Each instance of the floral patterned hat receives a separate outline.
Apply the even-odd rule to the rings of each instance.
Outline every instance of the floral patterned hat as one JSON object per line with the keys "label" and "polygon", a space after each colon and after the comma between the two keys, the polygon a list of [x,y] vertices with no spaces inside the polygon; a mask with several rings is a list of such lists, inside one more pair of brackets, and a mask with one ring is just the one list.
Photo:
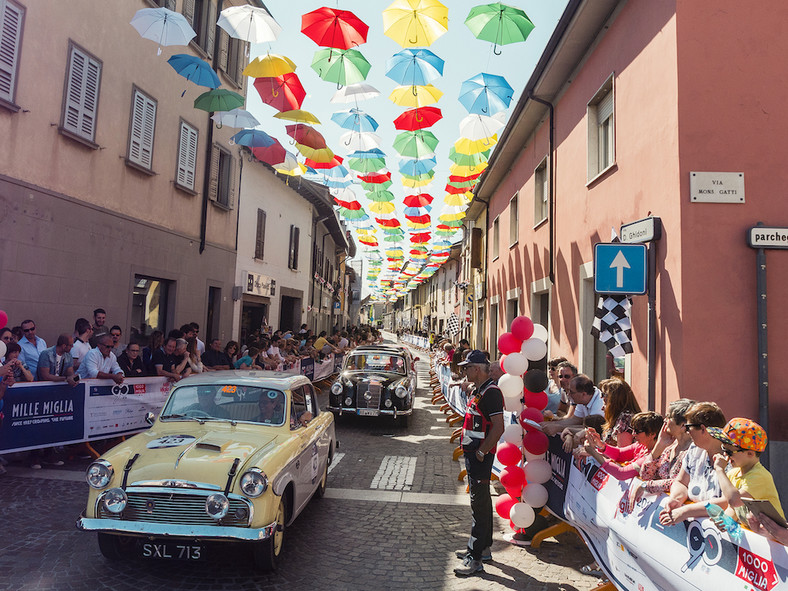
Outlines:
{"label": "floral patterned hat", "polygon": [[713,437],[728,445],[732,445],[741,449],[754,451],[759,453],[765,450],[767,443],[767,436],[764,429],[759,425],[753,421],[745,418],[732,418],[723,429],[712,427],[708,428],[708,433]]}

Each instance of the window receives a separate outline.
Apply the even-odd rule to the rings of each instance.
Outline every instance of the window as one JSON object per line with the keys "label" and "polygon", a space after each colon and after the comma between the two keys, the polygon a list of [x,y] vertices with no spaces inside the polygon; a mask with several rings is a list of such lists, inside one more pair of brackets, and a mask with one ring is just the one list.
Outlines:
{"label": "window", "polygon": [[132,296],[132,310],[131,327],[132,333],[136,330],[143,336],[149,335],[156,330],[160,330],[166,333],[166,326],[171,282],[163,279],[142,275],[135,275]]}
{"label": "window", "polygon": [[79,140],[85,140],[91,144],[95,144],[96,122],[102,65],[100,61],[72,43],[69,47],[69,57],[66,76],[64,94],[64,102],[60,130],[67,135]]}
{"label": "window", "polygon": [[264,259],[265,230],[266,220],[266,211],[259,209],[257,211],[257,225],[255,245],[255,251],[254,258],[260,260]]}
{"label": "window", "polygon": [[157,102],[135,87],[132,96],[132,108],[127,163],[134,164],[147,170],[152,169],[152,159],[156,116]]}
{"label": "window", "polygon": [[509,240],[510,246],[516,244],[519,238],[519,213],[518,200],[519,192],[514,195],[510,201],[509,212],[510,210],[510,233]]}
{"label": "window", "polygon": [[288,259],[288,268],[295,270],[297,270],[298,266],[299,241],[300,233],[300,229],[292,224],[290,227],[290,235]]}
{"label": "window", "polygon": [[196,33],[196,37],[191,41],[204,50],[212,59],[214,48],[214,38],[217,20],[216,5],[213,0],[184,0],[183,5],[182,12],[187,21],[189,22]]}
{"label": "window", "polygon": [[588,180],[592,180],[613,165],[615,161],[615,151],[614,98],[613,77],[611,76],[588,104]]}
{"label": "window", "polygon": [[12,1],[8,0],[4,3],[0,3],[0,47],[0,104],[8,103],[9,107],[13,108],[15,96],[24,17],[25,13],[24,8]]}
{"label": "window", "polygon": [[506,327],[511,326],[512,321],[519,315],[519,298],[507,299],[507,312]]}
{"label": "window", "polygon": [[181,119],[177,161],[176,179],[175,186],[194,191],[195,185],[196,168],[198,144],[198,130]]}
{"label": "window", "polygon": [[234,82],[240,86],[243,82],[243,77],[242,73],[245,66],[245,43],[239,39],[231,38],[223,29],[220,34],[219,68]]}
{"label": "window", "polygon": [[498,355],[498,347],[497,343],[498,337],[498,303],[490,305],[490,320],[489,324],[490,328],[490,340],[488,350],[490,351],[492,359],[497,359]]}
{"label": "window", "polygon": [[500,242],[499,220],[500,219],[496,218],[493,223],[492,242],[492,255],[493,261],[499,257],[499,240]]}
{"label": "window", "polygon": [[548,204],[549,188],[548,175],[547,158],[545,158],[534,171],[535,192],[534,201],[534,226],[547,219],[548,215]]}
{"label": "window", "polygon": [[234,170],[234,159],[229,152],[217,144],[214,144],[212,152],[211,167],[209,189],[209,198],[215,203],[225,208],[229,209],[235,207],[235,200],[236,182]]}

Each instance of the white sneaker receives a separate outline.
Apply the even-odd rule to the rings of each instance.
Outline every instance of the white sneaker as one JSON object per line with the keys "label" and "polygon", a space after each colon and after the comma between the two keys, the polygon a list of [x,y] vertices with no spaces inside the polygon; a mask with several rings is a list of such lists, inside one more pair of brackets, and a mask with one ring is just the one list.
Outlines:
{"label": "white sneaker", "polygon": [[34,470],[39,470],[42,468],[41,464],[35,463],[30,465],[30,468]]}

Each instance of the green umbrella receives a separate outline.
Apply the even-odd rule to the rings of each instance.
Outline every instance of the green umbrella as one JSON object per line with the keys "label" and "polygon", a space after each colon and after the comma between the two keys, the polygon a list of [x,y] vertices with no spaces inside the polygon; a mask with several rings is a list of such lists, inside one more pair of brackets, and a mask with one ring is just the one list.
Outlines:
{"label": "green umbrella", "polygon": [[382,230],[384,234],[391,235],[395,235],[404,236],[404,231],[401,227],[395,228],[391,228],[383,227]]}
{"label": "green umbrella", "polygon": [[503,45],[525,41],[533,29],[534,25],[523,10],[503,4],[499,2],[494,4],[482,5],[472,8],[465,22],[476,38],[494,43],[494,53],[499,56],[501,51],[496,51],[498,45]]}
{"label": "green umbrella", "polygon": [[391,243],[396,242],[400,242],[403,238],[405,236],[395,235],[391,234],[393,235],[387,235],[382,238],[382,241],[385,242]]}
{"label": "green umbrella", "polygon": [[393,183],[389,180],[382,183],[373,183],[361,182],[361,185],[364,191],[371,191],[384,190],[389,188]]}
{"label": "green umbrella", "polygon": [[366,194],[367,198],[372,201],[377,202],[392,201],[396,198],[393,193],[387,190],[382,190],[378,191],[371,191]]}
{"label": "green umbrella", "polygon": [[374,158],[370,159],[354,158],[349,158],[347,161],[347,166],[352,169],[359,172],[365,173],[375,172],[386,167],[385,158]]}
{"label": "green umbrella", "polygon": [[315,54],[311,66],[323,80],[337,83],[338,87],[354,84],[365,80],[371,65],[358,50],[352,49],[343,50],[334,48],[318,50]]}
{"label": "green umbrella", "polygon": [[459,189],[472,189],[478,184],[478,180],[474,179],[473,180],[454,182],[451,181],[447,183],[447,186],[453,187]]}
{"label": "green umbrella", "polygon": [[426,173],[421,174],[417,175],[413,175],[401,174],[402,177],[413,181],[422,181],[426,180],[431,179],[435,176],[435,171],[433,170]]}
{"label": "green umbrella", "polygon": [[423,130],[407,131],[401,133],[396,136],[392,145],[395,150],[403,157],[416,158],[420,158],[433,155],[435,152],[435,148],[439,142],[437,138],[431,131]]}
{"label": "green umbrella", "polygon": [[461,166],[477,166],[482,163],[487,161],[488,159],[485,153],[471,154],[472,155],[458,153],[453,146],[449,152],[449,159]]}
{"label": "green umbrella", "polygon": [[445,220],[439,219],[439,224],[442,225],[450,227],[455,227],[453,228],[461,227],[463,224],[462,220]]}
{"label": "green umbrella", "polygon": [[358,219],[363,218],[367,215],[363,209],[357,210],[351,210],[343,207],[339,207],[338,211],[341,216],[347,219]]}
{"label": "green umbrella", "polygon": [[223,89],[213,89],[198,96],[194,102],[194,108],[200,109],[209,112],[223,112],[244,106],[244,97],[237,93]]}

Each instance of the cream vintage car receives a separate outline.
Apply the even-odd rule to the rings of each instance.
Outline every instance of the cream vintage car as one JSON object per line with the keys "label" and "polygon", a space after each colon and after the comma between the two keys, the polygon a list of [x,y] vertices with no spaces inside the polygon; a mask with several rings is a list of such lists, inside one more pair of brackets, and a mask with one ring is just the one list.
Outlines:
{"label": "cream vintage car", "polygon": [[200,560],[206,556],[206,545],[217,542],[244,542],[251,545],[256,567],[265,570],[274,568],[281,551],[286,527],[297,517],[312,497],[324,495],[328,468],[336,447],[334,420],[331,412],[320,412],[312,382],[303,376],[274,372],[246,371],[222,371],[186,378],[174,386],[161,413],[150,428],[115,447],[91,464],[85,473],[90,489],[86,510],[76,523],[80,530],[97,532],[100,550],[109,560],[135,556],[169,559]]}

